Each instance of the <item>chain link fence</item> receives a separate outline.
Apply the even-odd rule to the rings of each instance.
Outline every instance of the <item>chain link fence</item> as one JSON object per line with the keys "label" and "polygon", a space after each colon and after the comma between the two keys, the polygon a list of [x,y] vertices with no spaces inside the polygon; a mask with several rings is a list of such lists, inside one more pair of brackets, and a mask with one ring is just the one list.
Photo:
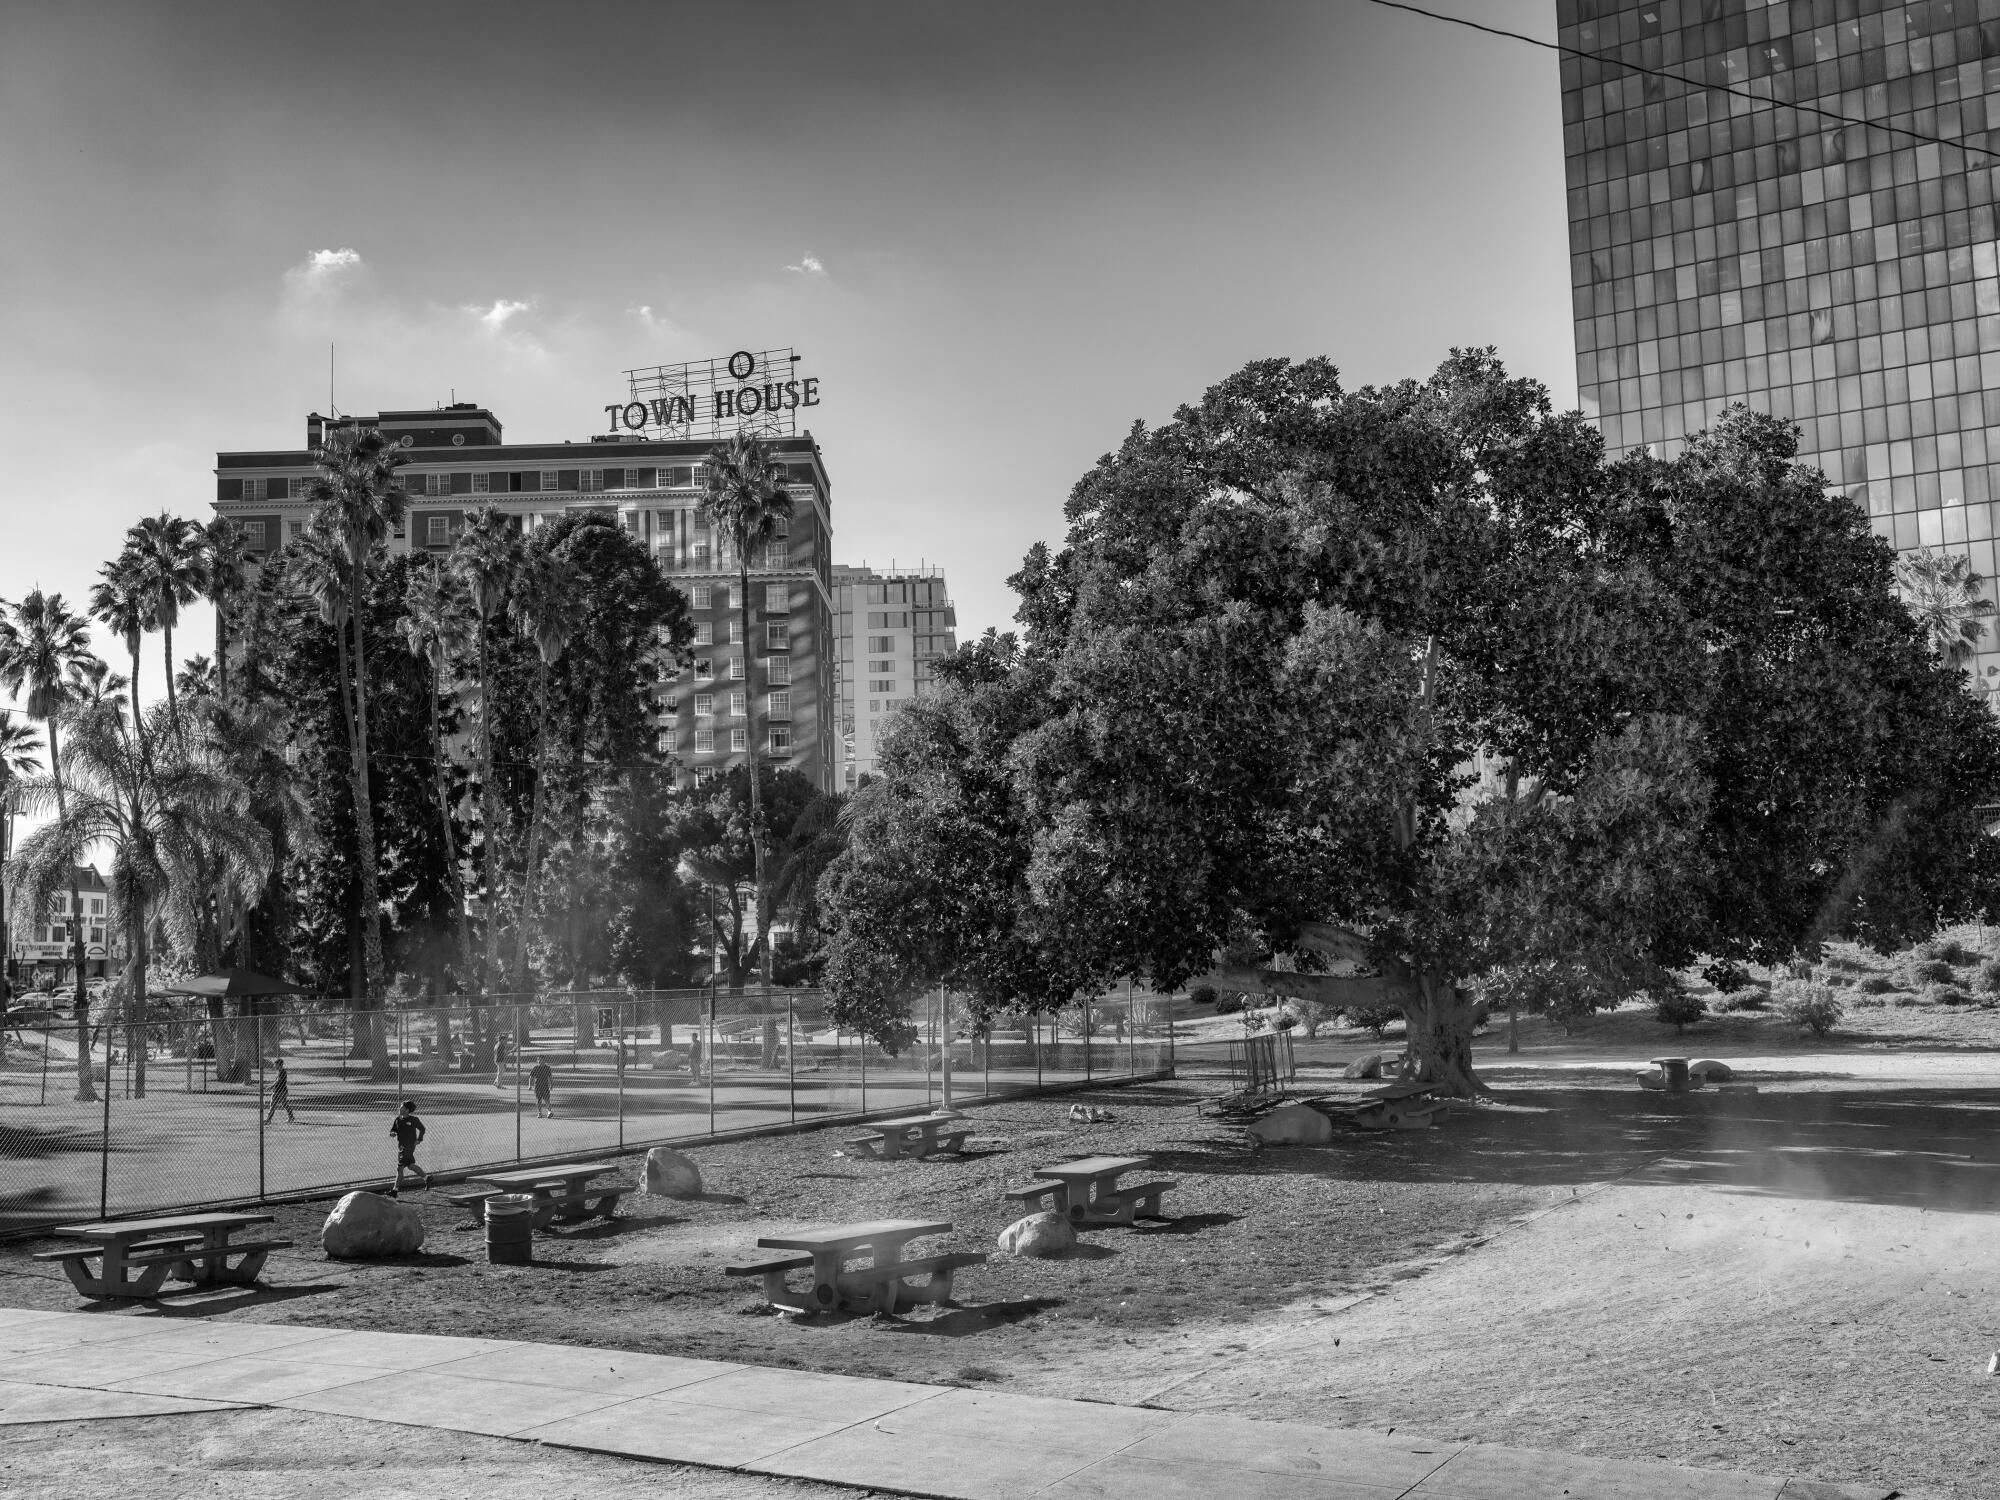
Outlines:
{"label": "chain link fence", "polygon": [[118,1017],[81,1028],[56,1012],[17,1009],[0,1050],[0,1236],[67,1221],[320,1193],[392,1179],[396,1155],[388,1124],[406,1100],[414,1100],[429,1132],[417,1155],[423,1170],[442,1178],[505,1165],[623,1150],[1160,1075],[1174,1066],[1169,1028],[1149,1022],[1145,998],[1118,997],[1049,1016],[1006,1018],[975,1032],[950,996],[934,994],[912,1007],[916,1043],[895,1055],[831,1024],[819,992],[721,993],[702,991],[496,996],[489,1002],[362,1012],[307,1006],[212,1013],[204,1002],[153,1001],[143,1026]]}

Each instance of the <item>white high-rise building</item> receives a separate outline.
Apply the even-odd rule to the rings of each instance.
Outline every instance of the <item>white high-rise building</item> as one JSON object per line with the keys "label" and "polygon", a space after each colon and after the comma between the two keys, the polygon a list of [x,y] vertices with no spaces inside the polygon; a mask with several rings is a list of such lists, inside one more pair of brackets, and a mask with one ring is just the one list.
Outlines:
{"label": "white high-rise building", "polygon": [[841,790],[853,790],[861,776],[876,774],[877,743],[891,716],[909,699],[929,691],[933,684],[932,662],[956,650],[956,619],[941,567],[879,570],[835,563],[831,575],[835,612],[835,680],[842,751]]}

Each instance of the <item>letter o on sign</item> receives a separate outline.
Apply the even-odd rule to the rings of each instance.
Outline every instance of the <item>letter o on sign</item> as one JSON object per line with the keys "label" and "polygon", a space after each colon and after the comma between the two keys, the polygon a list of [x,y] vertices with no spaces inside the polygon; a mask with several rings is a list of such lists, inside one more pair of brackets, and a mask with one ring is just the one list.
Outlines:
{"label": "letter o on sign", "polygon": [[627,403],[621,414],[625,426],[631,430],[639,430],[645,426],[648,414],[646,405],[642,402]]}
{"label": "letter o on sign", "polygon": [[747,387],[738,393],[737,402],[738,415],[744,416],[753,415],[761,409],[762,399],[760,390],[755,387]]}
{"label": "letter o on sign", "polygon": [[749,351],[737,351],[730,356],[728,363],[729,372],[737,381],[747,381],[756,370],[756,359]]}

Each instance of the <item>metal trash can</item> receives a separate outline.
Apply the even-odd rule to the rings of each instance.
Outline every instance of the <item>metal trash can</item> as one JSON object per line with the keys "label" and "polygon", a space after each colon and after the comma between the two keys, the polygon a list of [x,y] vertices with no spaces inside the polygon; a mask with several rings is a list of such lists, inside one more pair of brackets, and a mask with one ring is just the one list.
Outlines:
{"label": "metal trash can", "polygon": [[1653,1060],[1655,1065],[1662,1069],[1665,1091],[1672,1093],[1688,1092],[1690,1084],[1689,1060],[1684,1057],[1662,1057]]}
{"label": "metal trash can", "polygon": [[532,1262],[532,1226],[534,1197],[527,1194],[501,1194],[487,1199],[484,1206],[485,1234],[489,1264],[528,1264]]}

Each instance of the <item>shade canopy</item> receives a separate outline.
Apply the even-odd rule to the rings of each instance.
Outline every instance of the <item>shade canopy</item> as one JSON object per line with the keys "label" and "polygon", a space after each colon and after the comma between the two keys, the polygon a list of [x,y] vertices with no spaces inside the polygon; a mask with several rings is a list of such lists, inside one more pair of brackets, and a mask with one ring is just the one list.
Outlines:
{"label": "shade canopy", "polygon": [[197,977],[179,984],[161,987],[165,993],[213,998],[242,998],[268,995],[313,993],[308,988],[266,976],[245,968],[233,967]]}

